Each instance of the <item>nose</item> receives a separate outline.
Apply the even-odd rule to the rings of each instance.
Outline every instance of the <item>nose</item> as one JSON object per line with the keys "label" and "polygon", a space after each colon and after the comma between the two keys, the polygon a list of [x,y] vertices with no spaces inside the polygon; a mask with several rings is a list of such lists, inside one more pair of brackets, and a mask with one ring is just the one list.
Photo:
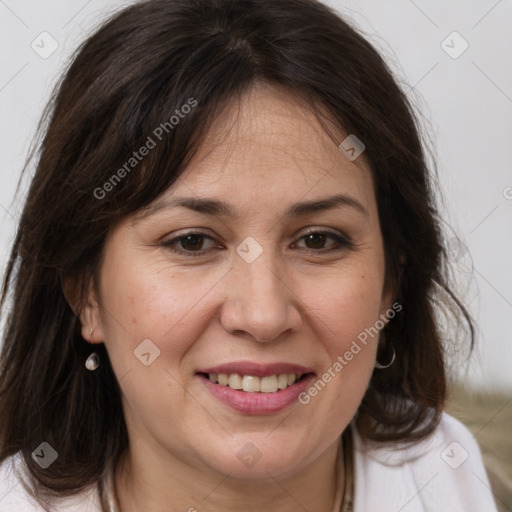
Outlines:
{"label": "nose", "polygon": [[301,325],[300,302],[287,280],[285,271],[268,257],[264,251],[255,261],[248,263],[236,255],[228,282],[223,283],[226,287],[226,297],[222,306],[220,318],[221,324],[225,331],[233,335],[259,342],[269,342],[299,330]]}

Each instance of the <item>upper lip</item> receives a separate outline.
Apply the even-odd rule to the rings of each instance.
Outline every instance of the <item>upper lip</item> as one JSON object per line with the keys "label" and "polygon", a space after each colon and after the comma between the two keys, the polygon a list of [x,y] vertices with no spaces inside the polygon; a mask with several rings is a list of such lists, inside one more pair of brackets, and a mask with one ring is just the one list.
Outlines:
{"label": "upper lip", "polygon": [[205,368],[198,371],[197,373],[233,374],[248,375],[262,377],[273,375],[296,373],[301,374],[313,373],[312,369],[301,365],[283,362],[264,364],[246,361],[238,361],[222,364],[217,366]]}

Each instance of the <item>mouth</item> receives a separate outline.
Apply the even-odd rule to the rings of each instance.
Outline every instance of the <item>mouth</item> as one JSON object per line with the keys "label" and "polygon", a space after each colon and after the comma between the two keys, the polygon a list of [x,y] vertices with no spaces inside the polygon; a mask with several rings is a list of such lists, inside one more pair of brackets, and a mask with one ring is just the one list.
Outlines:
{"label": "mouth", "polygon": [[227,373],[200,373],[198,374],[213,383],[236,390],[248,393],[275,393],[284,390],[307,377],[311,373],[287,373],[275,374],[262,377],[251,375],[243,375],[236,373],[227,374]]}
{"label": "mouth", "polygon": [[244,362],[240,362],[204,369],[196,373],[208,390],[218,399],[229,407],[245,414],[270,414],[278,412],[298,401],[298,395],[304,390],[315,375],[313,371],[306,367],[284,363],[266,365]]}

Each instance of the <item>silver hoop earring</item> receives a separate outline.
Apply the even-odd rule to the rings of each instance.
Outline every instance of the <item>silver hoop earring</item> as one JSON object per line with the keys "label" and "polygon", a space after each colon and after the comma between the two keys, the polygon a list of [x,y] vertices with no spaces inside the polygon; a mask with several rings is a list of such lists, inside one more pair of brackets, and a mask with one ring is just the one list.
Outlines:
{"label": "silver hoop earring", "polygon": [[395,363],[396,353],[393,345],[391,342],[392,352],[392,356],[391,360],[388,364],[384,365],[380,364],[377,360],[375,363],[375,369],[384,369],[388,368],[393,365],[394,361]]}
{"label": "silver hoop earring", "polygon": [[100,361],[99,357],[97,353],[94,352],[90,354],[85,363],[85,366],[87,370],[92,371],[96,370],[99,366]]}

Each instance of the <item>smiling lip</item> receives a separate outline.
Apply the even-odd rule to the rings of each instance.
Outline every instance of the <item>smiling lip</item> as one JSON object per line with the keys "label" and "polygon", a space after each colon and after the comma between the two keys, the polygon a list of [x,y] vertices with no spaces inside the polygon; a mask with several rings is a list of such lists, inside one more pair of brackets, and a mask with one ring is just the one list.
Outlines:
{"label": "smiling lip", "polygon": [[[206,387],[217,399],[239,412],[251,415],[260,415],[276,413],[298,401],[298,397],[307,387],[315,374],[311,369],[303,366],[287,363],[276,363],[264,365],[244,361],[230,363],[203,369],[196,373]],[[210,373],[240,374],[261,377],[286,373],[292,373],[303,374],[303,378],[292,385],[272,393],[238,391],[212,382],[207,378]]]}
{"label": "smiling lip", "polygon": [[288,363],[282,363],[262,364],[246,361],[239,361],[220,365],[199,370],[197,373],[223,373],[228,374],[237,373],[241,375],[248,375],[262,377],[284,373],[291,373],[304,374],[313,373],[313,369],[299,365]]}

